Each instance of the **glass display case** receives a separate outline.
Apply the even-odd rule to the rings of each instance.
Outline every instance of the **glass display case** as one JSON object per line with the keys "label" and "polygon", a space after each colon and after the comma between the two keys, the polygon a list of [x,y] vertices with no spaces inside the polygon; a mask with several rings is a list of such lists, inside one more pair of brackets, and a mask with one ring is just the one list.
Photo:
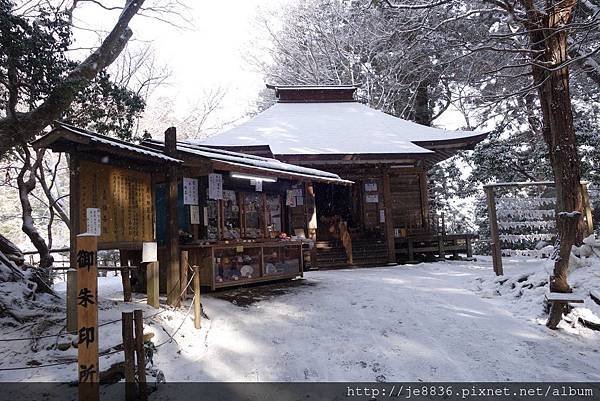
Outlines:
{"label": "glass display case", "polygon": [[266,197],[267,206],[266,204],[267,214],[267,229],[269,237],[273,238],[277,236],[281,233],[282,229],[282,212],[281,197],[276,194],[267,194]]}
{"label": "glass display case", "polygon": [[301,243],[289,243],[289,244],[273,246],[271,245],[265,245],[263,249],[264,271],[265,276],[284,275],[288,275],[301,272]]}
{"label": "glass display case", "polygon": [[218,201],[216,200],[207,199],[207,239],[212,240],[216,240],[220,238],[219,231]]}
{"label": "glass display case", "polygon": [[262,265],[262,256],[260,247],[254,247],[235,246],[231,247],[215,247],[214,252],[214,281],[217,286],[223,283],[242,282],[260,278],[262,275],[261,263]]}
{"label": "glass display case", "polygon": [[243,200],[245,224],[244,227],[244,238],[249,238],[254,239],[263,237],[263,222],[264,218],[263,201],[263,194],[258,192],[250,193],[252,192],[246,192],[241,194]]}
{"label": "glass display case", "polygon": [[241,237],[240,226],[240,214],[239,205],[236,192],[229,190],[224,190],[222,203],[223,205],[223,233],[222,237],[229,240],[234,239],[238,239]]}

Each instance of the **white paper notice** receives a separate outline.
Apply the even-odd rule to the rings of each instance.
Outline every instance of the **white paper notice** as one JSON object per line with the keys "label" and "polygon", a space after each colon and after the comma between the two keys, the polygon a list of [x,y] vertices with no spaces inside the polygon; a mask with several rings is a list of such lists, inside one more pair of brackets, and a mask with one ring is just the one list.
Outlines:
{"label": "white paper notice", "polygon": [[198,205],[199,201],[198,190],[198,179],[183,177],[183,199],[184,205]]}
{"label": "white paper notice", "polygon": [[223,178],[221,174],[211,173],[213,174],[209,174],[209,198],[214,200],[223,199]]}
{"label": "white paper notice", "polygon": [[262,192],[262,183],[264,183],[260,180],[257,180],[255,183],[255,190],[258,192]]}
{"label": "white paper notice", "polygon": [[379,219],[380,223],[384,223],[385,221],[385,210],[383,209],[382,208],[379,212]]}
{"label": "white paper notice", "polygon": [[367,180],[364,185],[365,187],[365,191],[370,192],[377,191],[377,182],[374,180]]}
{"label": "white paper notice", "polygon": [[101,234],[101,212],[99,208],[87,208],[86,212],[87,222],[87,233],[98,236],[102,235]]}
{"label": "white paper notice", "polygon": [[200,224],[200,217],[199,206],[197,205],[191,205],[190,208],[190,223],[193,224]]}
{"label": "white paper notice", "polygon": [[366,202],[369,203],[378,203],[378,194],[366,194]]}

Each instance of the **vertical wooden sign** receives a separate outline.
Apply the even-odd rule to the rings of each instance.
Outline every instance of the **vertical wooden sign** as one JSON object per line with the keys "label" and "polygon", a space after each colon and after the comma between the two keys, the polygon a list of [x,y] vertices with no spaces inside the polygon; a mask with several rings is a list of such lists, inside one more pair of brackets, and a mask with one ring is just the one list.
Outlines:
{"label": "vertical wooden sign", "polygon": [[90,234],[79,234],[77,238],[76,265],[77,269],[77,311],[78,363],[79,401],[99,401],[99,369],[98,346],[98,311],[97,288],[97,236]]}

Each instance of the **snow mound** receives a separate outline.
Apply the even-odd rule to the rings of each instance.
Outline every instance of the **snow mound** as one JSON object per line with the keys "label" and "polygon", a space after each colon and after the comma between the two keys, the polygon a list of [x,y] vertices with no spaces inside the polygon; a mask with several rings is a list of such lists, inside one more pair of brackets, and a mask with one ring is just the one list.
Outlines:
{"label": "snow mound", "polygon": [[[549,310],[544,296],[548,289],[548,281],[553,269],[553,261],[548,259],[534,263],[522,263],[518,269],[506,270],[504,276],[494,277],[481,276],[474,280],[474,290],[485,298],[495,298],[506,302],[507,307],[515,316],[544,325],[547,319]],[[584,322],[590,322],[595,325],[600,323],[600,300],[596,300],[594,295],[600,293],[600,257],[593,254],[588,257],[571,256],[569,282],[574,293],[584,299],[584,304],[569,304],[573,306],[558,327],[570,333],[587,336],[592,334],[592,330],[585,326]]]}

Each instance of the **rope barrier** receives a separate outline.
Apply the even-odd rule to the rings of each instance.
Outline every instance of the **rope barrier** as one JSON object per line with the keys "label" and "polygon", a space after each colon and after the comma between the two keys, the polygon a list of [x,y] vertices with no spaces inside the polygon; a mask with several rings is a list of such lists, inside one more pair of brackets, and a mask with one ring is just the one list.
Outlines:
{"label": "rope barrier", "polygon": [[[77,359],[68,361],[44,364],[37,365],[16,367],[0,368],[0,371],[12,371],[44,368],[63,365],[69,365],[77,363]],[[188,309],[177,329],[171,334],[165,331],[169,337],[169,339],[157,345],[156,348],[158,348],[173,341],[173,337],[177,334],[185,322],[190,313],[193,306],[196,295],[195,291]],[[22,338],[16,338],[0,339],[0,342],[21,341],[36,340],[68,334],[77,334],[77,332],[66,332],[63,334],[59,333],[55,334],[36,337]],[[188,263],[188,268],[193,272],[187,284],[182,292],[180,293],[180,299],[186,291],[187,291],[191,284],[195,275],[192,267]],[[116,319],[97,325],[100,327],[116,323],[122,321],[122,319]],[[169,309],[164,309],[150,316],[144,318],[144,320],[151,319],[168,310]],[[100,356],[107,356],[121,352],[123,350],[116,350],[106,353],[100,353]]]}
{"label": "rope barrier", "polygon": [[[75,335],[79,332],[75,331],[76,332],[67,332],[55,334],[45,335],[36,337],[14,338],[4,338],[0,339],[0,342],[23,341],[30,341],[60,336],[63,335]],[[99,324],[98,327],[101,327],[116,323],[121,321],[123,319],[118,319],[112,320]],[[159,314],[163,313],[168,309],[164,309],[150,316],[144,317],[144,320],[151,319]]]}

